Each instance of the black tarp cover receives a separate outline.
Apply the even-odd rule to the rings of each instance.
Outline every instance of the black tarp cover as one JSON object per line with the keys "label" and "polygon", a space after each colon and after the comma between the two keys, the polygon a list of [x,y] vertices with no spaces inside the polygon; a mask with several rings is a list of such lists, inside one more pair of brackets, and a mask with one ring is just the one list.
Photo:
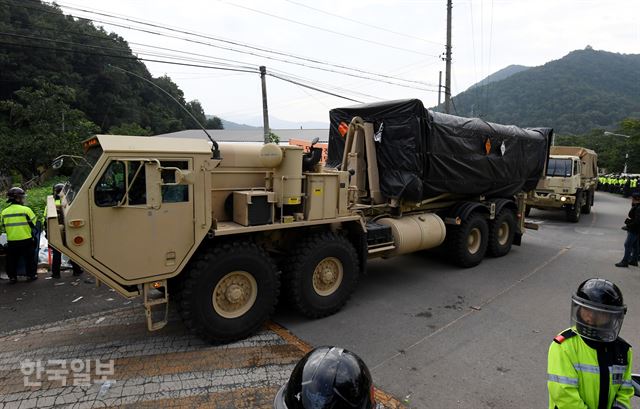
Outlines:
{"label": "black tarp cover", "polygon": [[382,125],[381,139],[376,144],[381,192],[388,198],[400,198],[411,201],[418,201],[444,193],[471,195],[484,195],[488,197],[510,197],[520,191],[533,190],[542,174],[547,161],[552,132],[550,128],[523,129],[515,126],[494,124],[475,118],[464,118],[426,110],[420,100],[410,99],[338,108],[330,111],[330,129],[327,166],[338,167],[342,161],[345,139],[338,129],[341,123],[349,124],[353,117],[359,116],[366,122],[372,122],[377,133]]}

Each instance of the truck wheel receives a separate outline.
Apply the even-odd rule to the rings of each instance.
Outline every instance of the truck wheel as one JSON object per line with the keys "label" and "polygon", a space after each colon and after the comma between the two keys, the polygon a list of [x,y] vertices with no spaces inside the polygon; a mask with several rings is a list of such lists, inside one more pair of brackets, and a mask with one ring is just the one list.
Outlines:
{"label": "truck wheel", "polygon": [[451,246],[451,254],[454,263],[462,267],[472,267],[478,265],[483,259],[487,249],[488,243],[488,226],[485,218],[477,213],[472,213],[460,226],[451,230],[452,237]]}
{"label": "truck wheel", "polygon": [[188,268],[181,295],[181,313],[186,326],[190,331],[212,343],[225,343],[244,338],[256,331],[265,323],[274,310],[277,300],[279,288],[279,281],[276,267],[266,252],[253,243],[245,242],[233,242],[207,249],[194,257]]}
{"label": "truck wheel", "polygon": [[583,206],[581,208],[581,213],[586,214],[590,214],[593,201],[593,192],[589,190],[587,192],[586,190],[586,195]]}
{"label": "truck wheel", "polygon": [[576,223],[580,220],[583,196],[583,192],[579,192],[576,194],[575,205],[566,208],[566,219],[571,222]]}
{"label": "truck wheel", "polygon": [[489,239],[487,251],[491,255],[495,257],[500,257],[506,255],[510,251],[514,238],[516,227],[516,218],[514,213],[511,209],[503,208],[498,214],[493,221],[489,222]]}
{"label": "truck wheel", "polygon": [[287,294],[290,302],[294,308],[304,315],[311,318],[319,318],[333,314],[343,307],[355,289],[358,281],[359,265],[356,251],[351,243],[345,237],[332,233],[321,233],[309,237],[296,247],[283,270]]}

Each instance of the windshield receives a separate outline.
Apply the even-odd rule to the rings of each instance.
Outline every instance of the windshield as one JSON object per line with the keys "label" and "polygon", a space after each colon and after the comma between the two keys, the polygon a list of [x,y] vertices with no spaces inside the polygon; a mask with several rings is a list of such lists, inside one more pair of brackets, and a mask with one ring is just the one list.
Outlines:
{"label": "windshield", "polygon": [[547,170],[547,176],[551,176],[570,177],[572,174],[572,159],[559,159],[549,158],[549,164]]}
{"label": "windshield", "polygon": [[68,203],[72,202],[76,194],[79,190],[99,158],[103,151],[99,145],[94,145],[87,150],[84,157],[85,160],[75,160],[73,173],[65,187],[64,192],[65,197]]}

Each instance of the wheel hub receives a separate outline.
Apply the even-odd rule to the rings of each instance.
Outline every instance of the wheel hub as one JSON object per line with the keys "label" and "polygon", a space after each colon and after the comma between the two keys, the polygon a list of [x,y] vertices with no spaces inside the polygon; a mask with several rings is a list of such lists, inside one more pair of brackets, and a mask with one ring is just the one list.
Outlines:
{"label": "wheel hub", "polygon": [[313,287],[316,293],[321,296],[328,296],[336,292],[340,287],[343,277],[343,266],[340,260],[334,257],[327,257],[318,263],[313,274]]}
{"label": "wheel hub", "polygon": [[481,236],[481,231],[477,228],[475,228],[470,231],[467,240],[468,249],[469,253],[474,254],[478,252],[480,248],[481,244],[482,237]]}
{"label": "wheel hub", "polygon": [[507,243],[509,236],[510,230],[509,226],[507,222],[503,222],[500,226],[498,232],[498,241],[500,245],[504,245]]}
{"label": "wheel hub", "polygon": [[218,314],[225,318],[237,318],[249,311],[255,302],[257,295],[257,284],[255,279],[250,273],[243,271],[234,271],[224,276],[218,283],[214,289],[212,296],[212,301],[214,309]]}

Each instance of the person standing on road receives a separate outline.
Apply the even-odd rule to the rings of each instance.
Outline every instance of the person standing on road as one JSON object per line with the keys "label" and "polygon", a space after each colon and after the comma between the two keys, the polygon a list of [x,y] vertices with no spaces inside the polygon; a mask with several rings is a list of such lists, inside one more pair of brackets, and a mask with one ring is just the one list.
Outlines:
{"label": "person standing on road", "polygon": [[621,292],[617,286],[608,280],[593,278],[582,282],[572,297],[571,310],[571,318],[572,326],[555,337],[548,351],[548,373],[549,409],[630,409],[634,390],[631,379],[632,353],[631,346],[618,336],[627,310]]}
{"label": "person standing on road", "polygon": [[[51,278],[57,279],[61,277],[60,273],[61,271],[62,254],[57,250],[49,246],[52,255],[51,266]],[[64,187],[64,184],[60,183],[53,186],[52,191],[56,207],[60,212],[61,201],[60,196],[61,191]],[[80,276],[83,272],[81,268],[74,261],[70,261],[73,271],[73,276]],[[46,229],[46,223],[47,209],[45,205],[44,214],[44,221],[43,225],[44,225]]]}
{"label": "person standing on road", "polygon": [[640,245],[640,192],[634,192],[632,195],[632,205],[627,218],[623,227],[623,229],[627,231],[627,236],[624,243],[624,255],[622,260],[614,265],[617,267],[628,267],[629,265],[638,266],[638,261]]}
{"label": "person standing on road", "polygon": [[7,202],[10,204],[0,214],[0,223],[5,229],[7,236],[7,256],[6,269],[10,284],[15,284],[17,281],[17,267],[20,260],[24,261],[26,275],[29,282],[37,279],[37,266],[35,256],[35,242],[33,231],[35,229],[36,217],[33,211],[24,204],[26,194],[22,188],[14,187],[7,191]]}

